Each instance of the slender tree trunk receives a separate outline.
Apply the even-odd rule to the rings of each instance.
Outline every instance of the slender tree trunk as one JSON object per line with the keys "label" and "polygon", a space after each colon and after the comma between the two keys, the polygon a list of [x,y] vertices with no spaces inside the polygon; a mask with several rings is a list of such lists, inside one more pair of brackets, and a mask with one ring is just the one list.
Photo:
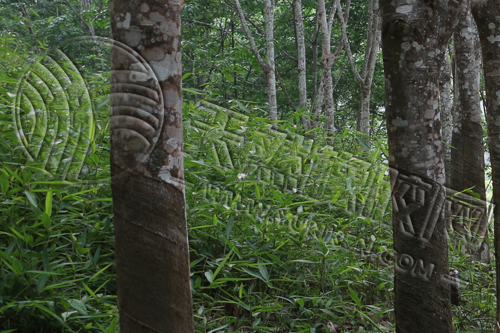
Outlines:
{"label": "slender tree trunk", "polygon": [[446,177],[446,184],[449,185],[449,175],[448,171],[450,166],[451,160],[451,141],[453,125],[452,112],[452,108],[453,104],[451,94],[451,64],[448,47],[445,54],[445,59],[440,74],[440,105],[442,129],[442,139],[445,144],[443,146],[443,154],[445,163]]}
{"label": "slender tree trunk", "polygon": [[250,43],[250,49],[256,58],[262,70],[266,76],[269,110],[269,117],[272,122],[278,119],[277,114],[277,108],[276,78],[275,67],[274,44],[273,28],[274,29],[274,0],[265,0],[265,11],[266,31],[267,61],[264,61],[258,50],[251,32],[247,24],[247,20],[245,16],[239,0],[234,0],[235,7],[241,22],[244,31]]}
{"label": "slender tree trunk", "polygon": [[275,12],[274,0],[265,0],[265,14],[266,34],[267,56],[267,63],[268,67],[267,78],[267,86],[269,109],[269,117],[271,121],[278,120],[277,105],[276,75],[275,63],[274,40],[274,10]]}
{"label": "slender tree trunk", "polygon": [[163,1],[143,0],[138,6],[136,2],[110,0],[111,31],[116,42],[112,49],[111,124],[111,164],[116,244],[116,258],[118,301],[121,333],[158,332],[193,333],[194,329],[190,285],[189,259],[185,207],[183,158],[181,67],[181,1]]}
{"label": "slender tree trunk", "polygon": [[[318,11],[316,11],[316,14],[314,20],[314,35],[312,40],[313,62],[313,83],[311,99],[313,102],[316,98],[316,95],[319,89],[318,84],[318,44],[319,28]],[[313,124],[313,127],[315,127],[315,124]]]}
{"label": "slender tree trunk", "polygon": [[304,27],[302,13],[302,4],[301,0],[293,0],[294,17],[296,37],[297,52],[298,66],[298,77],[299,99],[299,107],[304,114],[301,117],[302,124],[306,130],[310,130],[311,128],[310,122],[307,116],[308,111],[307,104],[307,93],[306,60],[306,55],[304,31]]}
{"label": "slender tree trunk", "polygon": [[333,93],[333,87],[332,68],[343,47],[343,38],[340,39],[338,47],[334,53],[331,52],[331,33],[337,9],[345,22],[346,20],[347,22],[349,10],[350,2],[349,0],[346,6],[346,12],[345,17],[342,13],[342,8],[339,0],[336,0],[333,5],[328,17],[327,16],[324,0],[318,0],[317,8],[319,25],[321,30],[322,46],[322,56],[321,60],[322,72],[322,77],[320,89],[323,88],[323,95],[319,97],[324,98],[325,106],[325,114],[327,118],[326,125],[326,131],[332,135],[335,130],[335,111]]}
{"label": "slender tree trunk", "polygon": [[367,39],[364,57],[363,68],[361,75],[356,67],[350,47],[346,30],[347,26],[339,11],[339,19],[341,22],[342,33],[348,59],[355,77],[360,87],[360,102],[358,110],[357,130],[370,137],[370,99],[375,67],[380,45],[381,31],[379,6],[377,0],[371,0],[369,3],[369,20],[367,28]]}
{"label": "slender tree trunk", "polygon": [[366,136],[370,136],[371,133],[370,128],[370,105],[371,87],[371,83],[369,87],[360,87],[360,100],[358,112],[357,127],[357,131],[362,133],[366,135]]}
{"label": "slender tree trunk", "polygon": [[[324,0],[318,0],[318,17],[321,29],[322,45],[322,57],[321,61],[322,71],[322,83],[324,91],[325,103],[325,112],[327,119],[326,130],[331,133],[333,133],[335,129],[334,116],[333,84],[333,82],[331,70],[335,59],[333,57],[331,53],[331,30],[328,29],[328,22]],[[336,6],[334,6],[333,11],[336,11]]]}
{"label": "slender tree trunk", "polygon": [[383,21],[382,32],[382,43],[384,63],[386,100],[386,111],[389,145],[389,164],[392,168],[391,177],[394,210],[393,215],[395,262],[395,303],[396,331],[400,333],[444,333],[453,331],[450,297],[450,281],[444,277],[448,275],[448,245],[446,236],[444,203],[445,197],[444,183],[445,177],[439,115],[439,77],[446,46],[465,2],[444,2],[417,0],[410,4],[395,2],[391,0],[380,0]]}
{"label": "slender tree trunk", "polygon": [[500,77],[498,74],[500,63],[500,0],[490,0],[482,1],[472,0],[472,12],[477,25],[481,44],[483,65],[484,80],[486,91],[486,106],[487,112],[486,116],[492,173],[493,189],[494,219],[494,244],[495,250],[497,307],[496,311],[497,315],[495,329],[496,333],[500,332],[500,226],[500,131]]}
{"label": "slender tree trunk", "polygon": [[[454,88],[453,129],[452,137],[451,162],[446,172],[449,173],[449,181],[448,185],[452,190],[459,191],[470,189],[479,195],[480,200],[484,203],[486,199],[485,188],[484,158],[483,139],[482,116],[479,91],[481,63],[481,56],[478,32],[469,7],[467,7],[455,28],[453,40],[455,61]],[[487,234],[487,226],[478,227],[474,225],[463,225],[459,218],[452,218],[452,224],[454,229],[465,235],[477,230],[481,232],[477,236],[481,239]],[[470,238],[469,245],[473,251],[483,251],[482,247],[487,244]],[[487,218],[477,222],[487,222]]]}

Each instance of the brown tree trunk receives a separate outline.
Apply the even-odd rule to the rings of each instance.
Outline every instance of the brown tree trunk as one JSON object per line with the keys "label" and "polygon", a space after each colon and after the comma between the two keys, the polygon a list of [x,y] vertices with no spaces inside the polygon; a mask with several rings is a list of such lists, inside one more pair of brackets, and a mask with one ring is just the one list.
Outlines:
{"label": "brown tree trunk", "polygon": [[390,0],[380,0],[383,21],[382,30],[382,43],[384,63],[386,100],[386,111],[389,145],[389,163],[392,168],[391,177],[393,200],[393,215],[395,262],[395,303],[396,331],[402,333],[444,333],[453,331],[450,297],[450,281],[444,277],[448,275],[448,247],[446,235],[444,202],[445,198],[444,183],[445,177],[439,115],[439,74],[444,59],[445,49],[464,2],[445,2],[418,0],[400,4]]}
{"label": "brown tree trunk", "polygon": [[140,2],[110,0],[111,29],[115,43],[112,49],[111,126],[111,165],[115,228],[118,301],[121,333],[158,332],[192,333],[194,329],[190,285],[189,260],[185,206],[183,156],[181,68],[181,1],[157,1],[147,0]]}
{"label": "brown tree trunk", "polygon": [[487,112],[486,116],[492,173],[493,189],[494,219],[494,240],[496,271],[497,314],[496,319],[495,332],[500,333],[500,227],[500,130],[500,77],[498,73],[500,65],[500,0],[490,0],[482,1],[472,0],[472,12],[478,29],[481,45],[483,64],[483,69],[486,92],[486,106]]}
{"label": "brown tree trunk", "polygon": [[[451,161],[446,171],[449,175],[448,187],[459,192],[469,189],[478,194],[482,203],[486,201],[485,188],[484,157],[483,140],[482,115],[479,90],[481,63],[481,55],[477,28],[470,11],[470,6],[463,13],[455,29],[453,38],[455,63],[454,84],[453,130],[451,146]],[[453,229],[465,235],[477,229],[481,232],[476,238],[482,239],[487,231],[487,226],[476,227],[475,223],[487,222],[487,218],[477,222],[469,221],[469,225],[463,225],[459,218],[452,218]],[[482,246],[488,246],[480,241],[469,239],[469,246],[473,252],[479,251],[483,252]]]}

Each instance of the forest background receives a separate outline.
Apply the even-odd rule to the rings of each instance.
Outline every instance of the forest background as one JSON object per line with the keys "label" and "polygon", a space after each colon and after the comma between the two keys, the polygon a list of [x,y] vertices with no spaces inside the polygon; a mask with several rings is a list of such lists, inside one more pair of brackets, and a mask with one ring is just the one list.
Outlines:
{"label": "forest background", "polygon": [[[321,1],[186,2],[183,11],[183,72],[186,148],[186,179],[191,184],[187,191],[192,279],[196,328],[200,332],[308,332],[393,331],[393,315],[390,211],[382,210],[369,218],[354,209],[346,209],[349,200],[363,201],[368,189],[352,174],[357,159],[365,160],[375,170],[384,170],[387,157],[379,12],[376,1],[325,3]],[[90,41],[110,35],[107,1],[2,1],[0,19],[2,57],[1,92],[1,233],[0,328],[5,332],[114,332],[118,330],[113,259],[113,223],[109,182],[109,68],[106,47],[74,42],[77,37],[88,36]],[[18,113],[22,128],[33,125],[29,111],[15,109],[16,89],[25,72],[53,47],[73,56],[89,90],[93,112],[90,148],[82,160],[84,172],[77,177],[61,177],[56,166],[52,170],[25,159],[12,119]],[[317,183],[329,183],[340,190],[310,198],[269,186],[262,174],[251,174],[241,162],[259,154],[260,168],[272,170],[290,161],[291,153],[272,140],[263,140],[260,134],[271,131],[267,118],[274,121],[272,127],[292,137],[304,137],[319,147],[331,146],[343,154],[337,175],[324,174],[321,163],[324,152],[302,162],[315,166],[310,173]],[[464,286],[461,305],[454,308],[455,326],[458,332],[491,332],[494,319],[494,280],[488,260],[474,260],[461,239],[450,243],[450,266],[460,270]],[[206,147],[220,148],[221,129],[214,121],[211,128],[200,131],[194,124],[210,114],[231,116],[217,105],[248,117],[236,130],[246,138],[241,146],[229,147],[233,161],[223,161]],[[444,140],[452,146],[453,103],[460,95],[453,84],[457,58],[449,55],[449,66],[443,70],[442,89],[450,98],[441,98]],[[237,196],[257,198],[253,214],[242,214]],[[266,148],[256,153],[250,146],[257,143]],[[457,42],[448,48],[453,56]],[[381,175],[377,183],[387,182]]]}

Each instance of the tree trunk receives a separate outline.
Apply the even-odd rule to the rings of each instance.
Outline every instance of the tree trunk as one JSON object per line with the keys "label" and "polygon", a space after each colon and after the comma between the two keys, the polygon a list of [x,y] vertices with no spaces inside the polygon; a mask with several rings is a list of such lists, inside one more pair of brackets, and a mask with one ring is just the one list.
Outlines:
{"label": "tree trunk", "polygon": [[265,0],[265,14],[266,34],[267,56],[267,63],[268,67],[267,78],[267,86],[269,109],[269,117],[272,122],[278,120],[277,108],[278,110],[277,102],[276,79],[275,59],[274,46],[274,10],[275,12],[274,0]]}
{"label": "tree trunk", "polygon": [[116,42],[112,49],[111,126],[111,164],[114,213],[118,301],[121,333],[168,332],[190,333],[194,331],[191,294],[184,187],[182,119],[181,60],[181,1],[159,1],[146,0],[141,2],[109,0],[111,31]]}
{"label": "tree trunk", "polygon": [[440,106],[442,129],[442,139],[445,144],[443,146],[443,152],[445,164],[446,176],[446,184],[449,184],[449,175],[448,171],[451,163],[451,141],[453,125],[452,112],[451,83],[451,64],[448,49],[448,47],[445,54],[445,60],[441,69],[440,76]]}
{"label": "tree trunk", "polygon": [[370,113],[369,111],[370,107],[371,85],[366,87],[360,85],[360,102],[358,112],[357,127],[357,131],[362,133],[366,135],[366,136],[370,136]]}
{"label": "tree trunk", "polygon": [[274,29],[274,0],[265,0],[265,11],[266,33],[267,57],[267,61],[264,61],[258,50],[251,32],[246,22],[247,20],[245,16],[239,0],[234,0],[235,7],[241,22],[244,31],[250,43],[250,49],[255,56],[262,70],[266,76],[269,111],[269,119],[273,121],[277,120],[277,104],[276,81],[275,65],[273,28]]}
{"label": "tree trunk", "polygon": [[304,114],[301,117],[302,124],[306,130],[310,130],[311,128],[310,122],[307,116],[308,111],[307,104],[307,99],[306,54],[305,46],[304,27],[302,13],[302,4],[301,0],[293,0],[294,17],[296,37],[297,52],[298,66],[298,77],[299,99],[299,104],[300,112]]}
{"label": "tree trunk", "polygon": [[494,0],[478,1],[472,1],[472,12],[477,25],[481,44],[483,64],[484,81],[486,90],[486,106],[487,112],[486,116],[492,173],[493,189],[494,219],[494,239],[496,271],[497,315],[495,329],[496,333],[500,332],[500,226],[500,126],[500,78],[498,74],[500,62],[500,46],[498,43],[500,39],[500,0]]}
{"label": "tree trunk", "polygon": [[[321,29],[322,47],[322,56],[321,60],[322,74],[322,82],[325,100],[325,113],[327,117],[326,130],[331,133],[335,131],[334,113],[333,86],[333,82],[331,70],[335,59],[333,57],[331,53],[331,30],[328,29],[328,21],[326,12],[325,1],[323,0],[318,0],[318,18]],[[335,4],[331,11],[337,10]]]}
{"label": "tree trunk", "polygon": [[317,8],[319,25],[321,30],[322,46],[322,56],[321,60],[322,72],[322,77],[320,89],[323,88],[323,97],[325,102],[326,128],[327,132],[331,134],[335,131],[335,113],[333,93],[333,87],[332,68],[343,47],[343,42],[344,38],[340,39],[338,47],[334,53],[331,52],[331,33],[336,12],[338,10],[344,21],[347,21],[349,11],[350,1],[347,2],[345,18],[342,13],[342,8],[339,0],[335,1],[328,17],[327,16],[324,0],[318,0]]}
{"label": "tree trunk", "polygon": [[347,57],[354,75],[360,87],[360,102],[358,110],[357,126],[357,130],[363,133],[367,136],[370,136],[370,99],[375,67],[380,45],[381,31],[379,6],[376,0],[369,1],[369,19],[367,27],[367,36],[362,73],[360,74],[356,67],[350,46],[346,30],[347,26],[340,12],[339,13],[343,38],[346,49]]}
{"label": "tree trunk", "polygon": [[391,176],[393,199],[393,215],[395,262],[395,303],[396,331],[402,333],[444,333],[453,331],[450,297],[450,280],[445,278],[448,274],[448,245],[446,236],[444,203],[445,197],[444,183],[445,177],[439,115],[439,77],[447,43],[465,2],[433,2],[417,0],[409,4],[397,5],[393,0],[380,0],[383,21],[382,38],[385,77],[386,111],[389,146],[389,164],[392,169]]}
{"label": "tree trunk", "polygon": [[[463,13],[455,29],[453,38],[454,42],[455,70],[454,77],[454,96],[452,146],[451,153],[451,163],[446,171],[449,175],[449,181],[448,185],[451,189],[459,192],[469,189],[478,194],[480,200],[484,203],[486,199],[485,188],[484,158],[483,139],[482,116],[479,91],[481,63],[481,55],[477,28],[470,11],[470,6]],[[463,225],[459,218],[453,218],[451,222],[454,229],[465,235],[476,230],[481,232],[476,235],[480,240],[484,237],[488,226]],[[482,251],[481,241],[470,239],[468,242],[473,251]],[[477,222],[487,222],[486,218]],[[485,242],[482,246],[487,246]]]}

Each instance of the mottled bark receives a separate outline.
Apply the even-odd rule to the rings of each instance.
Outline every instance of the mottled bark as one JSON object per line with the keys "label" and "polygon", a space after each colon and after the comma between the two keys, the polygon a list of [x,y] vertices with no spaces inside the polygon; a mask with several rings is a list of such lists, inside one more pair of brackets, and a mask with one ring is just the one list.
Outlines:
{"label": "mottled bark", "polygon": [[[481,63],[481,56],[478,32],[469,7],[466,8],[455,28],[453,39],[455,68],[454,79],[454,92],[453,125],[451,159],[447,172],[449,178],[448,187],[456,191],[462,191],[469,189],[478,194],[481,201],[485,203],[485,183],[482,114],[479,91]],[[480,221],[463,221],[459,218],[452,218],[451,222],[453,229],[464,235],[472,233],[480,239],[486,235],[487,229],[486,224],[477,229],[475,224],[482,222],[487,222],[487,218]],[[482,251],[481,242],[476,239],[467,239],[472,251]],[[472,231],[478,229],[479,235]],[[482,246],[487,246],[485,242]]]}
{"label": "mottled bark", "polygon": [[266,55],[268,67],[267,78],[268,85],[267,90],[268,95],[269,111],[269,117],[271,121],[278,120],[277,105],[276,77],[275,61],[274,42],[274,13],[275,9],[274,0],[265,0],[265,14],[266,36],[267,55]]}
{"label": "mottled bark", "polygon": [[252,33],[247,25],[247,21],[239,0],[234,0],[235,7],[241,22],[244,31],[250,43],[250,49],[255,56],[262,70],[266,76],[269,113],[269,118],[272,122],[278,119],[277,112],[277,104],[276,81],[274,46],[274,37],[273,33],[274,25],[274,0],[265,0],[265,15],[266,29],[265,33],[266,37],[267,53],[266,61],[265,62],[258,50]]}
{"label": "mottled bark", "polygon": [[[312,103],[316,100],[316,96],[319,90],[318,83],[318,45],[319,29],[318,10],[316,13],[314,20],[314,35],[312,39],[312,49],[313,55],[312,59],[313,65],[312,63],[313,69],[313,79],[311,100],[313,101]],[[312,122],[311,126],[314,128],[316,126],[315,122]]]}
{"label": "mottled bark", "polygon": [[[453,125],[452,120],[452,107],[453,105],[451,93],[451,63],[449,53],[447,48],[445,55],[445,59],[440,74],[440,98],[439,103],[441,115],[442,133],[442,139],[445,144],[443,146],[443,152],[445,164],[445,170],[449,170],[449,166],[451,159],[451,141]],[[449,173],[446,171],[446,184],[449,184]]]}
{"label": "mottled bark", "polygon": [[[325,100],[325,113],[327,117],[326,131],[333,133],[335,124],[334,121],[334,111],[333,88],[333,82],[331,70],[335,60],[331,52],[331,30],[328,29],[328,22],[324,0],[318,0],[318,16],[321,29],[322,49],[322,56],[321,60],[322,72],[322,82]],[[336,6],[333,7],[331,11],[336,11]]]}
{"label": "mottled bark", "polygon": [[370,0],[369,5],[369,18],[366,32],[367,36],[362,72],[360,74],[355,64],[347,35],[347,25],[339,10],[339,19],[341,23],[342,34],[346,50],[347,57],[355,77],[360,87],[360,102],[358,110],[357,125],[357,130],[370,137],[370,99],[375,67],[380,45],[381,31],[379,5],[377,0]]}
{"label": "mottled bark", "polygon": [[181,66],[181,1],[152,1],[137,0],[121,1],[111,0],[109,4],[111,21],[111,29],[115,43],[112,49],[111,126],[111,164],[116,244],[116,259],[118,300],[121,333],[153,332],[194,332],[190,280],[184,186],[183,157]]}
{"label": "mottled bark", "polygon": [[481,44],[483,66],[484,80],[486,91],[486,106],[487,112],[486,116],[492,173],[494,214],[494,239],[496,274],[496,283],[497,303],[495,332],[500,333],[500,259],[499,255],[500,251],[500,194],[500,77],[499,73],[500,63],[500,0],[490,0],[482,1],[472,0],[472,12],[477,25]]}
{"label": "mottled bark", "polygon": [[299,99],[299,107],[304,114],[301,117],[302,124],[306,130],[311,130],[311,125],[307,115],[308,111],[307,104],[307,91],[306,68],[306,53],[305,46],[304,27],[302,13],[302,0],[293,0],[294,18],[297,49],[298,77]]}
{"label": "mottled bark", "polygon": [[[328,18],[324,0],[318,0],[317,8],[319,24],[321,30],[322,48],[322,56],[321,60],[322,74],[322,80],[320,88],[323,88],[323,95],[325,106],[325,114],[327,118],[326,127],[327,132],[332,133],[335,131],[335,114],[333,92],[333,87],[332,68],[342,49],[343,45],[343,38],[342,37],[337,48],[333,54],[331,51],[331,32],[335,16],[337,10],[341,10],[341,5],[339,0],[336,0],[330,11]],[[346,16],[349,8],[349,2],[347,5]],[[348,20],[345,17],[344,20]]]}
{"label": "mottled bark", "polygon": [[465,1],[445,2],[418,0],[409,3],[380,0],[382,15],[382,43],[385,75],[386,111],[389,145],[389,163],[393,170],[391,177],[393,196],[393,215],[395,262],[395,303],[396,331],[403,333],[444,333],[453,331],[450,297],[450,283],[448,279],[448,248],[445,225],[445,212],[444,207],[445,191],[443,186],[445,179],[439,115],[439,76],[447,44]]}

